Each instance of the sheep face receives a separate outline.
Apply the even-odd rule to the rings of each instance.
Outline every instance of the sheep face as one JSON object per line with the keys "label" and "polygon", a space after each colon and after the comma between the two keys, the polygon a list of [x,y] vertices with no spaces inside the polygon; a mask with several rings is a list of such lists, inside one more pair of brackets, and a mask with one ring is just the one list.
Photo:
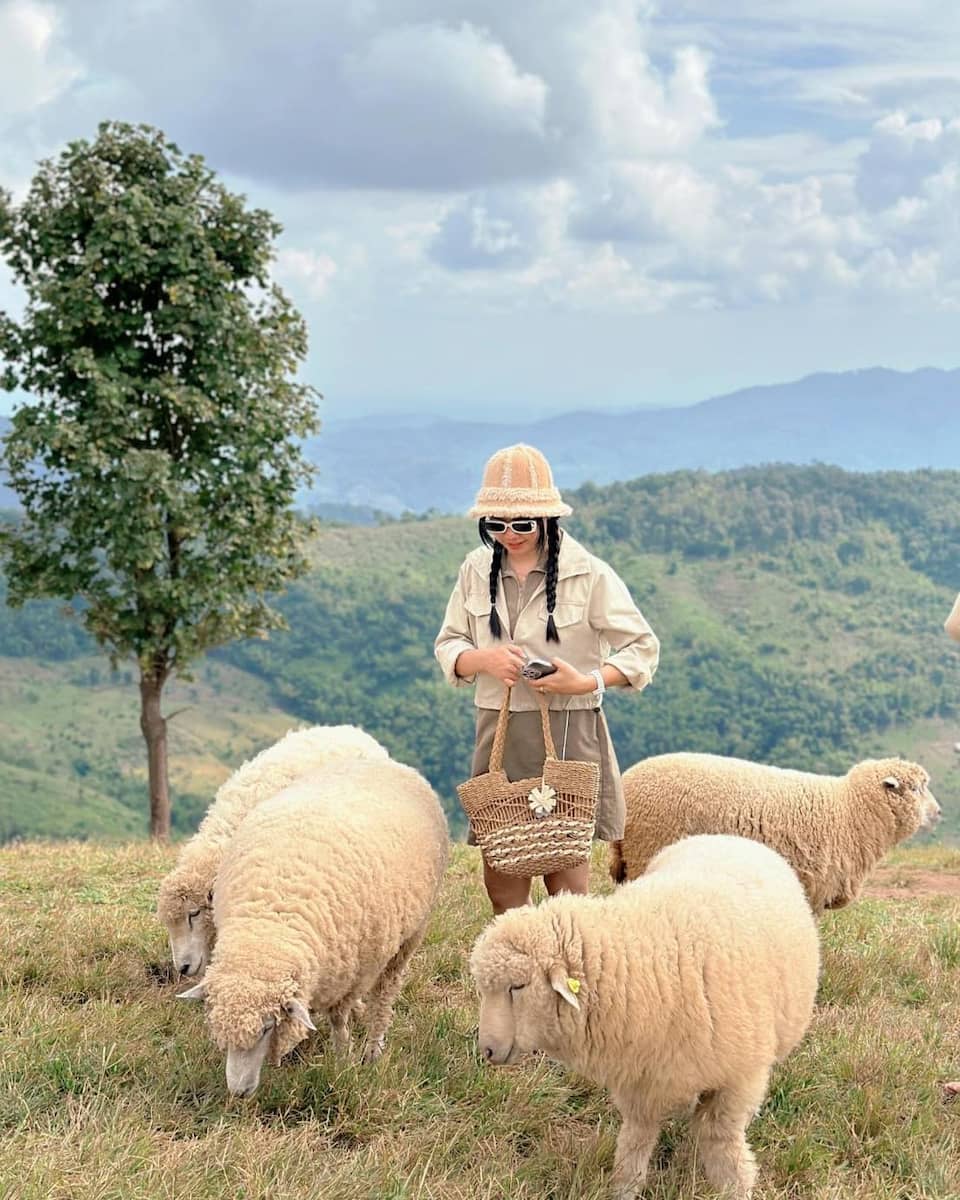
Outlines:
{"label": "sheep face", "polygon": [[480,994],[479,1049],[484,1062],[493,1065],[512,1064],[525,1052],[542,1050],[559,1057],[562,1040],[560,1023],[561,1000],[576,1010],[580,1007],[576,993],[580,990],[580,981],[570,978],[566,966],[558,958],[545,967],[537,957],[498,935],[502,932],[495,927],[480,939],[471,958],[471,969]]}
{"label": "sheep face", "polygon": [[212,910],[212,892],[201,897],[194,894],[183,895],[173,904],[167,904],[161,913],[161,918],[167,930],[174,969],[181,977],[202,977],[211,955],[215,939],[215,929]]}
{"label": "sheep face", "polygon": [[[281,999],[270,994],[274,989],[258,988],[252,982],[227,976],[215,976],[180,994],[177,998],[203,1000],[214,1041],[226,1054],[226,1080],[229,1093],[239,1097],[249,1097],[256,1091],[264,1063],[268,1056],[277,1064],[281,1055],[301,1041],[308,1031],[316,1028],[304,1003],[296,997]],[[284,986],[280,994],[288,994],[291,988]]]}
{"label": "sheep face", "polygon": [[933,829],[941,818],[941,808],[930,790],[928,773],[920,765],[905,761],[891,759],[874,764],[879,769],[880,783],[885,801],[893,814],[899,840],[906,839],[919,831]]}
{"label": "sheep face", "polygon": [[240,1097],[250,1096],[257,1090],[263,1065],[269,1051],[277,1022],[274,1017],[264,1016],[258,1036],[251,1047],[245,1048],[228,1048],[226,1056],[226,1079],[228,1091],[233,1095]]}

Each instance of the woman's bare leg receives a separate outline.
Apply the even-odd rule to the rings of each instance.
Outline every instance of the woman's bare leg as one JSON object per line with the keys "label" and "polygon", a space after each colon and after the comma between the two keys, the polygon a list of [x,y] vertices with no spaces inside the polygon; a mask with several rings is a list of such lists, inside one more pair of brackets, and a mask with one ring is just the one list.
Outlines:
{"label": "woman's bare leg", "polygon": [[577,867],[555,872],[544,876],[544,882],[549,895],[553,896],[561,892],[585,895],[589,893],[589,883],[590,863],[586,862]]}
{"label": "woman's bare leg", "polygon": [[484,860],[484,881],[488,896],[493,908],[494,915],[498,915],[511,908],[522,906],[529,902],[531,881],[530,877],[513,876],[493,870]]}

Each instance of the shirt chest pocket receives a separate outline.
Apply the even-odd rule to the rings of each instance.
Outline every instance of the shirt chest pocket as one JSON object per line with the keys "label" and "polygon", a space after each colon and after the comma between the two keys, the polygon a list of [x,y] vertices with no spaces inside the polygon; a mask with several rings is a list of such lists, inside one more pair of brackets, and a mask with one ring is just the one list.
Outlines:
{"label": "shirt chest pocket", "polygon": [[545,596],[541,595],[537,600],[521,613],[514,631],[514,641],[522,645],[534,656],[550,658],[559,655],[569,660],[581,658],[592,638],[592,634],[586,622],[586,610],[583,604],[556,602],[553,615],[560,643],[547,642],[547,612]]}
{"label": "shirt chest pocket", "polygon": [[584,603],[564,602],[557,602],[554,611],[554,620],[558,630],[571,626],[582,625],[585,620],[585,607]]}
{"label": "shirt chest pocket", "polygon": [[472,636],[478,646],[491,644],[494,640],[490,628],[491,603],[489,596],[485,596],[478,592],[471,592],[465,597],[464,606],[467,614]]}

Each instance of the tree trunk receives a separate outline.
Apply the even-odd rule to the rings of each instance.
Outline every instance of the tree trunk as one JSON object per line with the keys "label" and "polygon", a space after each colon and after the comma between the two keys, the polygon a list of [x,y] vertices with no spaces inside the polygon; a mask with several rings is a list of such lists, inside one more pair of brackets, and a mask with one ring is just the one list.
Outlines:
{"label": "tree trunk", "polygon": [[140,725],[147,745],[150,803],[150,837],[156,842],[168,842],[170,834],[170,803],[168,783],[167,742],[166,720],[161,714],[161,694],[166,676],[148,676],[141,671],[140,685],[141,701]]}

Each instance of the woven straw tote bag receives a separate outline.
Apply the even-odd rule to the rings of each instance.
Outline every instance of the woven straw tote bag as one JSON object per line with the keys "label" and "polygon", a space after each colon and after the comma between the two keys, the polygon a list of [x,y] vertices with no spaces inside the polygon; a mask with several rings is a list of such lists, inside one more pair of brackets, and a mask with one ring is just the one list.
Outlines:
{"label": "woven straw tote bag", "polygon": [[595,824],[601,770],[597,763],[558,759],[552,735],[547,702],[538,692],[545,749],[543,776],[510,782],[502,768],[509,717],[510,692],[508,688],[500,711],[487,773],[473,777],[457,787],[458,794],[486,863],[492,868],[505,874],[529,877],[577,867],[589,859]]}

